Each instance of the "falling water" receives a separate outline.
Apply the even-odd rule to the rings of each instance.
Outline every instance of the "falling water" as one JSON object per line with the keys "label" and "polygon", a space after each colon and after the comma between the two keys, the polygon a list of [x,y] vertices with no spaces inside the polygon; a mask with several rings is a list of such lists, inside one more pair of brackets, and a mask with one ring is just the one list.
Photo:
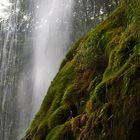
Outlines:
{"label": "falling water", "polygon": [[[32,40],[30,46],[32,46],[32,51],[31,56],[29,62],[27,62],[29,65],[24,71],[21,76],[21,79],[19,83],[19,93],[20,93],[18,97],[20,108],[23,112],[20,112],[20,129],[21,129],[19,133],[24,132],[25,130],[29,125],[29,123],[32,119],[35,114],[39,109],[42,101],[44,97],[51,82],[58,71],[60,64],[62,61],[67,51],[70,44],[71,19],[72,15],[73,0],[36,0],[34,6],[35,4],[34,18],[32,34]],[[23,118],[29,118],[25,120]]]}
{"label": "falling water", "polygon": [[12,112],[16,112],[14,106],[15,106],[15,98],[13,94],[14,93],[16,89],[16,85],[15,84],[16,78],[15,73],[17,73],[16,65],[18,65],[17,56],[18,49],[15,47],[17,44],[17,24],[16,12],[15,15],[12,15],[12,14],[16,8],[15,6],[11,4],[8,0],[1,0],[0,3],[0,140],[10,140],[14,134],[15,133],[11,130],[15,127],[15,123],[13,119],[16,115],[16,113],[15,114]]}
{"label": "falling water", "polygon": [[61,62],[65,55],[67,50],[70,43],[71,19],[72,14],[73,0],[31,0],[27,1],[21,0],[0,0],[0,93],[0,140],[18,140],[22,137],[24,133],[36,112],[37,112],[51,82],[58,71]]}
{"label": "falling water", "polygon": [[46,93],[47,89],[57,72],[59,68],[61,62],[64,57],[68,47],[69,43],[70,31],[71,23],[71,19],[73,0],[44,0],[40,1],[40,0],[37,2],[36,19],[36,23],[40,22],[39,23],[39,26],[37,26],[38,29],[33,32],[35,37],[34,43],[33,74],[33,88],[34,92],[33,97],[33,104],[34,102],[33,108],[33,112],[37,111],[43,98]]}

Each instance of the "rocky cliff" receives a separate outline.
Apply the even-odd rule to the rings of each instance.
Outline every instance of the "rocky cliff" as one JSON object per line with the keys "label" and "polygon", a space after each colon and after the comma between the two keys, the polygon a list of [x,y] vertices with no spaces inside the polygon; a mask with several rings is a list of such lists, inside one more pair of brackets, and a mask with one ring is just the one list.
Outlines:
{"label": "rocky cliff", "polygon": [[140,7],[139,9],[140,0],[123,0],[118,8],[103,22],[94,29],[87,33],[87,35],[79,39],[71,49],[62,63],[59,71],[52,83],[38,113],[37,114],[34,119],[31,126],[22,140],[139,140],[140,138],[140,64]]}

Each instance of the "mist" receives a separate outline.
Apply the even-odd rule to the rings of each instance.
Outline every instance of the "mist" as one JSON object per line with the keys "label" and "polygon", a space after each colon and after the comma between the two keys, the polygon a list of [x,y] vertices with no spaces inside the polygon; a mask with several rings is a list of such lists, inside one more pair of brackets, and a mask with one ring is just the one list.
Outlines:
{"label": "mist", "polygon": [[33,43],[33,53],[34,51],[33,58],[33,99],[34,103],[33,107],[34,107],[33,111],[36,112],[38,109],[51,82],[58,71],[60,64],[62,61],[68,49],[70,42],[69,42],[71,26],[71,18],[73,1],[71,0],[60,0],[62,1],[54,0],[47,0],[45,1],[37,2],[36,11],[35,10],[36,16],[35,18],[36,22],[35,21],[36,25],[35,24],[36,29],[33,31],[33,35],[35,39]]}
{"label": "mist", "polygon": [[[26,46],[28,51],[30,47],[30,53],[26,61],[27,61],[22,73],[20,76],[18,93],[18,105],[21,111],[19,117],[20,120],[18,134],[19,132],[19,138],[23,136],[25,131],[31,122],[34,116],[39,110],[42,101],[47,93],[48,88],[59,69],[61,63],[64,58],[67,51],[70,45],[70,39],[71,23],[73,4],[73,0],[66,0],[68,1],[63,0],[59,1],[60,0],[44,0],[40,1],[37,1],[33,4],[35,5],[33,17],[34,21],[33,21],[31,33],[29,33],[26,37]],[[29,35],[33,39],[28,40]],[[26,51],[25,49],[25,54],[29,54]]]}

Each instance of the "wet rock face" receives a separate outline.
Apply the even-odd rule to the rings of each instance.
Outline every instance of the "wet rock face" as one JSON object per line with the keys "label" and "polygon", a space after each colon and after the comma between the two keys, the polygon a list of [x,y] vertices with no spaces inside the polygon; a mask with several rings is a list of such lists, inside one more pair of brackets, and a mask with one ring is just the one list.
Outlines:
{"label": "wet rock face", "polygon": [[[129,1],[125,0],[125,4],[122,2],[118,8],[103,22],[98,26],[90,31],[87,35],[78,40],[68,53],[65,58],[57,75],[52,83],[39,111],[25,137],[24,140],[28,140],[29,137],[34,140],[130,140],[135,140],[139,139],[140,121],[139,112],[140,102],[140,90],[139,86],[140,80],[140,40],[139,36],[140,30],[138,25],[140,21],[137,16],[139,9],[135,4],[139,4],[137,0],[133,1]],[[43,128],[48,128],[45,136],[41,139],[42,131]]]}

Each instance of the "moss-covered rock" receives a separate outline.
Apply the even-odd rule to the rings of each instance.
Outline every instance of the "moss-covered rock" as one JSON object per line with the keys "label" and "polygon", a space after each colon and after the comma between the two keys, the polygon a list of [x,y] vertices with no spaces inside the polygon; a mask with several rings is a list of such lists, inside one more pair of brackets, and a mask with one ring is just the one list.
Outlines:
{"label": "moss-covered rock", "polygon": [[140,140],[140,85],[139,87],[140,79],[140,29],[139,25],[140,21],[140,10],[139,6],[140,2],[139,0],[123,0],[119,7],[103,22],[94,29],[93,29],[84,37],[78,40],[68,53],[61,66],[59,71],[51,85],[43,102],[40,110],[34,119],[31,126],[22,140],[97,140]]}

